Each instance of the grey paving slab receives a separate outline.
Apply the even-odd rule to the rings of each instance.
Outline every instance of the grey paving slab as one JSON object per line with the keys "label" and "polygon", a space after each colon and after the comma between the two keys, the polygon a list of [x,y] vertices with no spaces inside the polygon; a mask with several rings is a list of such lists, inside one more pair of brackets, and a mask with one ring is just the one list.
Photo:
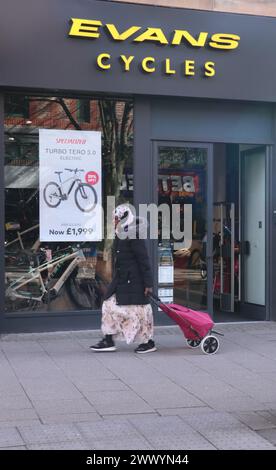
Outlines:
{"label": "grey paving slab", "polygon": [[188,415],[193,414],[203,413],[205,412],[212,411],[212,408],[205,406],[202,406],[198,407],[189,407],[185,408],[181,407],[175,408],[168,408],[156,409],[157,413],[161,416],[180,416],[188,414]]}
{"label": "grey paving slab", "polygon": [[[36,412],[33,408],[25,408],[21,409],[13,408],[6,408],[2,407],[2,403],[1,401],[0,414],[0,426],[2,421],[4,422],[9,421],[11,422],[11,426],[13,421],[24,421],[37,419],[38,416]],[[32,406],[31,403],[30,406]]]}
{"label": "grey paving slab", "polygon": [[190,354],[191,352],[192,351],[188,348],[186,339],[181,335],[168,335],[164,336],[156,335],[155,340],[158,350],[163,350],[165,346],[167,350],[168,349],[173,349],[174,351],[177,349],[181,352]]}
{"label": "grey paving slab", "polygon": [[[103,415],[102,418],[106,420],[112,420],[110,421],[117,420],[122,420],[135,419],[137,418],[137,414],[124,414],[122,415]],[[139,418],[142,417],[150,416],[151,417],[159,417],[160,415],[159,413],[155,412],[149,413],[151,412],[143,414],[144,413],[139,413]]]}
{"label": "grey paving slab", "polygon": [[80,423],[76,425],[86,441],[95,449],[150,449],[151,447],[149,443],[135,428],[128,420],[103,420],[102,422],[88,423]]}
{"label": "grey paving slab", "polygon": [[271,372],[266,372],[268,371],[264,372],[262,371],[258,373],[258,376],[262,378],[261,379],[269,380],[270,381],[274,381],[272,382],[276,383],[276,374],[271,374]]}
{"label": "grey paving slab", "polygon": [[125,353],[117,354],[101,355],[97,354],[103,366],[106,367],[113,372],[115,376],[123,381],[123,382],[131,384],[132,383],[143,383],[147,382],[148,383],[159,382],[164,376],[152,367],[147,364],[136,355],[130,356],[128,352]]}
{"label": "grey paving slab", "polygon": [[0,428],[0,448],[1,448],[24,445],[24,442],[18,431],[15,427],[8,427],[6,428]]}
{"label": "grey paving slab", "polygon": [[198,431],[202,431],[211,429],[214,430],[236,429],[246,429],[246,426],[240,422],[238,418],[231,414],[230,413],[211,410],[212,411],[203,411],[200,413],[194,413],[190,412],[186,414],[184,409],[184,413],[180,412],[179,415],[181,416],[185,423],[187,423],[194,429]]}
{"label": "grey paving slab", "polygon": [[183,449],[188,450],[197,449],[206,450],[215,448],[212,444],[199,433],[192,428],[189,424],[185,423],[178,417],[167,416],[156,418],[148,417],[142,418],[138,417],[137,419],[133,418],[131,421],[139,431],[150,443],[155,449]]}
{"label": "grey paving slab", "polygon": [[29,445],[30,444],[59,443],[57,442],[75,441],[82,440],[82,436],[76,427],[72,424],[43,425],[41,423],[40,425],[30,426],[18,426],[18,430],[23,439],[25,444]]}
{"label": "grey paving slab", "polygon": [[239,429],[228,429],[223,431],[219,430],[202,431],[202,433],[217,449],[230,450],[273,450],[276,448],[265,439],[257,434],[250,430]]}
{"label": "grey paving slab", "polygon": [[200,375],[206,369],[199,368],[189,362],[186,357],[178,356],[173,351],[170,353],[160,352],[149,357],[148,356],[144,357],[144,355],[141,360],[146,363],[150,367],[154,369],[159,372],[162,376],[166,376],[170,379],[177,380],[180,378],[185,379],[188,381],[190,377],[196,377]]}
{"label": "grey paving slab", "polygon": [[191,434],[185,434],[181,436],[172,437],[166,437],[166,435],[160,436],[152,436],[149,440],[150,442],[156,450],[168,449],[169,450],[180,450],[184,451],[189,450],[214,450],[217,448],[206,439],[198,433]]}
{"label": "grey paving slab", "polygon": [[27,353],[34,353],[32,354],[44,352],[43,351],[43,349],[40,344],[36,341],[22,341],[22,338],[19,338],[19,341],[5,341],[1,343],[2,345],[2,349],[6,356],[9,357],[11,353],[20,353],[18,354]]}
{"label": "grey paving slab", "polygon": [[269,430],[262,430],[258,432],[259,435],[273,445],[276,451],[276,429],[271,429]]}
{"label": "grey paving slab", "polygon": [[257,412],[257,414],[265,419],[268,423],[269,426],[269,423],[271,428],[275,426],[276,426],[276,416],[273,412],[272,410],[264,410]]}
{"label": "grey paving slab", "polygon": [[[16,367],[15,371],[19,381],[22,381],[26,379],[32,379],[43,380],[44,376],[49,380],[58,380],[61,375],[60,371],[53,365],[43,365],[43,362],[41,365],[37,364],[35,365],[26,361],[26,364]],[[42,373],[43,370],[43,375]]]}
{"label": "grey paving slab", "polygon": [[58,341],[55,340],[49,341],[46,340],[42,342],[40,342],[40,345],[41,349],[45,351],[51,356],[59,357],[59,355],[64,355],[64,353],[68,353],[73,356],[77,353],[83,350],[82,346],[76,341],[72,338],[68,337],[68,338],[61,339]]}
{"label": "grey paving slab", "polygon": [[117,378],[112,369],[107,368],[103,366],[100,361],[97,360],[92,357],[92,353],[85,351],[77,357],[75,354],[73,358],[71,358],[65,353],[62,357],[56,358],[56,364],[58,365],[60,373],[62,372],[64,374],[69,378],[82,377],[92,377],[96,380],[102,380],[115,379]]}
{"label": "grey paving slab", "polygon": [[135,427],[140,432],[144,432],[148,435],[153,434],[163,434],[175,436],[178,433],[186,433],[193,432],[193,428],[191,427],[189,423],[185,423],[183,420],[176,416],[162,416],[154,417],[150,415],[142,416],[138,416],[130,419],[130,421]]}
{"label": "grey paving slab", "polygon": [[260,378],[255,380],[241,379],[235,386],[235,387],[248,395],[253,398],[261,402],[267,402],[275,400],[276,396],[276,383],[263,379],[260,383]]}
{"label": "grey paving slab", "polygon": [[78,389],[68,380],[64,377],[55,378],[51,377],[43,377],[41,378],[28,378],[22,379],[22,385],[27,395],[33,400],[61,399],[78,399],[82,398],[82,395]]}
{"label": "grey paving slab", "polygon": [[54,443],[35,444],[31,444],[27,446],[28,451],[29,450],[88,450],[89,448],[89,444],[84,441],[80,440],[76,441],[70,441]]}
{"label": "grey paving slab", "polygon": [[91,443],[93,449],[98,450],[150,450],[154,449],[148,442],[143,439],[144,438],[139,437],[132,440],[130,439],[121,440],[113,439],[109,440],[111,441],[101,440],[93,440]]}
{"label": "grey paving slab", "polygon": [[132,385],[133,391],[147,402],[151,406],[155,409],[157,408],[182,407],[201,406],[204,404],[200,400],[177,385],[170,382],[166,385],[157,383],[151,384],[151,387],[147,387],[143,384],[138,384]]}
{"label": "grey paving slab", "polygon": [[189,423],[193,428],[197,430],[211,442],[216,448],[221,449],[271,449],[272,447],[263,439],[259,439],[258,435],[252,431],[240,421],[239,421],[237,417],[229,413],[209,411],[201,414],[197,413],[196,415],[192,413],[183,415],[182,419],[187,423]]}
{"label": "grey paving slab", "polygon": [[1,409],[4,410],[21,410],[29,408],[33,408],[31,402],[27,396],[22,394],[19,395],[8,395],[2,396],[1,401]]}
{"label": "grey paving slab", "polygon": [[35,354],[26,353],[22,354],[16,353],[9,357],[10,364],[16,376],[20,378],[42,378],[43,375],[48,377],[52,376],[58,378],[60,374],[60,370],[52,360],[44,353]]}
{"label": "grey paving slab", "polygon": [[0,372],[1,381],[0,386],[0,401],[2,396],[8,395],[8,396],[24,394],[24,390],[21,384],[19,383],[17,378],[15,377],[11,380],[4,377],[3,377]]}
{"label": "grey paving slab", "polygon": [[78,423],[76,426],[86,440],[102,438],[105,439],[113,438],[115,435],[121,439],[125,437],[132,438],[139,436],[140,434],[130,421],[124,418],[125,419],[119,420],[107,419],[92,423]]}
{"label": "grey paving slab", "polygon": [[27,450],[27,447],[25,446],[17,446],[13,447],[8,447],[0,448],[0,451],[5,450]]}
{"label": "grey paving slab", "polygon": [[51,415],[49,414],[59,415],[57,414],[80,413],[84,413],[95,412],[93,405],[84,398],[70,399],[58,399],[58,398],[54,400],[53,399],[41,400],[33,400],[32,403],[37,413]]}
{"label": "grey paving slab", "polygon": [[235,392],[235,387],[226,383],[223,381],[216,378],[209,374],[203,372],[198,375],[187,377],[180,377],[176,382],[180,385],[185,389],[199,398],[203,400],[208,397],[213,397],[225,395],[230,395]]}
{"label": "grey paving slab", "polygon": [[245,424],[252,429],[256,431],[266,429],[270,429],[274,427],[276,428],[276,416],[275,419],[275,424],[273,424],[273,418],[271,414],[268,418],[267,418],[261,415],[260,413],[256,412],[242,412],[236,414],[237,418],[243,423]]}
{"label": "grey paving slab", "polygon": [[57,424],[72,423],[100,421],[101,417],[98,413],[94,412],[89,412],[87,413],[77,413],[55,414],[47,414],[41,413],[39,414],[40,418],[40,422],[43,424]]}
{"label": "grey paving slab", "polygon": [[235,362],[252,371],[261,372],[267,371],[276,373],[276,361],[252,351],[247,351],[242,354],[238,354],[232,355],[233,362]]}
{"label": "grey paving slab", "polygon": [[113,437],[109,439],[104,437],[96,439],[89,440],[89,444],[93,449],[98,450],[152,450],[153,448],[144,438],[140,436],[132,438],[128,438],[127,436],[123,438]]}
{"label": "grey paving slab", "polygon": [[234,392],[233,394],[229,394],[226,396],[206,397],[204,402],[211,407],[216,410],[233,411],[231,412],[239,411],[243,411],[254,410],[252,411],[262,410],[265,406],[260,402],[252,399],[246,395],[241,393]]}
{"label": "grey paving slab", "polygon": [[86,397],[94,407],[98,413],[102,415],[107,414],[119,414],[142,413],[152,412],[155,410],[142,399],[132,391],[114,391],[92,392],[88,391],[90,392],[86,392]]}
{"label": "grey paving slab", "polygon": [[85,374],[82,376],[78,376],[74,377],[74,383],[76,387],[77,387],[79,391],[108,391],[129,390],[129,386],[122,381],[117,379],[105,379],[107,380],[98,379],[92,376],[86,376]]}
{"label": "grey paving slab", "polygon": [[22,420],[18,419],[11,421],[0,421],[0,429],[8,428],[9,427],[14,426],[12,427],[23,426],[31,426],[39,424],[41,424],[41,421],[38,417],[37,419],[29,420]]}

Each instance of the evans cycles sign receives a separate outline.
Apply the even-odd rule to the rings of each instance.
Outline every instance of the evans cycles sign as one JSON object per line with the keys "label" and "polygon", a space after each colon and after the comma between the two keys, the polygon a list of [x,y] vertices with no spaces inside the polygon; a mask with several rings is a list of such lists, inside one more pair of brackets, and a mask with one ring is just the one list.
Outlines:
{"label": "evans cycles sign", "polygon": [[[69,36],[74,37],[78,37],[95,40],[99,40],[104,36],[114,41],[127,44],[128,41],[138,44],[149,43],[165,47],[175,48],[176,46],[192,48],[208,48],[223,51],[227,51],[235,49],[239,46],[240,36],[236,34],[228,33],[215,33],[211,34],[205,31],[200,31],[196,35],[184,29],[175,29],[168,34],[159,27],[148,27],[144,28],[140,26],[131,25],[119,30],[115,24],[109,23],[104,24],[101,20],[95,19],[89,19],[71,18],[72,25],[69,32]],[[129,72],[133,67],[137,67],[137,60],[135,56],[128,53],[122,53],[117,57],[113,57],[109,52],[105,51],[98,54],[95,59],[98,68],[105,71],[112,69],[112,64],[117,60],[120,64],[123,72]],[[182,75],[193,77],[199,69],[204,77],[213,77],[216,73],[216,64],[214,60],[206,60],[203,64],[199,64],[193,59],[189,58],[182,61],[180,72]],[[155,56],[147,56],[139,60],[138,66],[141,71],[147,74],[156,73],[158,60]],[[173,75],[177,73],[178,65],[170,57],[166,57],[162,64],[161,71],[166,75]]]}
{"label": "evans cycles sign", "polygon": [[101,183],[101,133],[96,131],[48,130],[39,129],[39,167],[40,189],[40,241],[94,241],[102,239]]}
{"label": "evans cycles sign", "polygon": [[271,102],[276,102],[276,63],[274,59],[276,39],[276,18],[164,7],[97,0],[23,0],[9,0],[5,5],[5,12],[0,17],[1,40],[0,45],[0,87],[58,91],[92,96],[97,93],[110,96],[119,95],[182,97]]}

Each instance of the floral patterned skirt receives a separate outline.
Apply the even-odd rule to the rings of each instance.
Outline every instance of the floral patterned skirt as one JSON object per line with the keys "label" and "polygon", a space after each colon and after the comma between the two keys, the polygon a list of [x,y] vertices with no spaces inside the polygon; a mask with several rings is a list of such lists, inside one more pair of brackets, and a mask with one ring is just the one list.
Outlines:
{"label": "floral patterned skirt", "polygon": [[102,309],[102,331],[104,335],[113,335],[118,339],[124,339],[128,345],[133,342],[146,343],[153,337],[153,314],[151,304],[141,305],[116,305],[116,297],[114,293],[110,298],[103,302]]}

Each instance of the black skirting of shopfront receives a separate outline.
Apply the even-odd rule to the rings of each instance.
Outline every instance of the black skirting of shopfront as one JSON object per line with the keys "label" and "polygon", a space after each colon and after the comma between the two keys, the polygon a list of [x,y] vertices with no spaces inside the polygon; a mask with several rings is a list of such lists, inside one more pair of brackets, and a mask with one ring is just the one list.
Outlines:
{"label": "black skirting of shopfront", "polygon": [[[75,250],[80,249],[78,240],[40,237],[46,214],[52,214],[51,201],[58,196],[52,191],[49,200],[45,189],[41,188],[41,130],[75,131],[101,134],[101,197],[114,196],[117,201],[131,202],[138,209],[141,204],[166,205],[171,213],[174,204],[178,204],[181,226],[185,233],[185,218],[188,206],[192,208],[190,244],[181,246],[173,233],[167,238],[158,232],[158,237],[147,242],[154,274],[155,292],[166,302],[173,302],[209,313],[216,322],[276,321],[276,294],[273,284],[276,262],[276,157],[275,153],[276,133],[275,65],[271,59],[276,41],[276,19],[260,17],[95,1],[88,5],[75,1],[50,2],[46,12],[43,0],[35,3],[27,0],[22,14],[15,19],[12,40],[0,46],[0,130],[1,178],[0,187],[1,247],[0,332],[33,332],[100,328],[103,291],[112,276],[111,244],[103,237],[96,241],[89,240],[80,246],[84,253],[81,268],[69,271]],[[6,20],[0,19],[0,28],[8,38],[8,23],[20,1],[11,0],[6,7]],[[72,214],[77,211],[78,193],[74,188],[67,198],[58,195],[60,208],[72,203]],[[55,174],[52,185],[58,188],[73,164],[64,163],[61,176]],[[155,311],[155,325],[172,324],[162,312]],[[59,285],[57,296],[42,295],[45,288]],[[62,263],[51,267],[50,262],[63,255]],[[117,147],[113,145],[111,135],[119,135]],[[30,273],[36,278],[34,282],[26,281]],[[43,203],[48,210],[42,218]],[[75,233],[72,225],[67,233]],[[43,15],[43,25],[37,19]],[[81,186],[89,188],[87,180]]]}

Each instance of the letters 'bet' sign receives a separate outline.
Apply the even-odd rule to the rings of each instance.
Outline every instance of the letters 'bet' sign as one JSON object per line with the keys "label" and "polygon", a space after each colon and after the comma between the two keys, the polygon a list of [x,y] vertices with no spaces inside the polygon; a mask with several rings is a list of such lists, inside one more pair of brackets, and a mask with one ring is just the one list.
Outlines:
{"label": "letters 'bet' sign", "polygon": [[168,96],[276,102],[276,64],[274,51],[276,42],[276,18],[151,6],[147,5],[93,0],[24,0],[24,9],[21,0],[8,0],[0,17],[0,88],[20,88],[44,90],[90,94],[99,92],[104,94]]}
{"label": "letters 'bet' sign", "polygon": [[[72,25],[69,32],[69,36],[81,37],[94,40],[99,39],[105,34],[114,41],[125,42],[129,41],[142,44],[146,42],[166,47],[169,46],[175,47],[185,45],[192,48],[198,48],[207,47],[226,51],[235,49],[239,46],[240,36],[236,34],[222,33],[215,33],[210,35],[209,32],[201,31],[195,36],[186,30],[178,29],[174,29],[168,37],[161,27],[153,27],[129,26],[120,32],[115,24],[104,24],[99,20],[72,18]],[[95,58],[99,70],[110,70],[114,59],[109,52],[102,52]],[[156,56],[145,56],[140,63],[141,71],[145,73],[156,73]],[[118,58],[124,72],[129,72],[135,63],[135,56],[123,53]],[[196,72],[196,64],[194,59],[184,59],[181,72],[186,76],[194,76]],[[206,77],[213,77],[215,74],[215,60],[207,60],[202,65],[202,74]],[[172,65],[171,57],[166,57],[161,70],[165,75],[173,75],[177,73],[176,67]]]}

